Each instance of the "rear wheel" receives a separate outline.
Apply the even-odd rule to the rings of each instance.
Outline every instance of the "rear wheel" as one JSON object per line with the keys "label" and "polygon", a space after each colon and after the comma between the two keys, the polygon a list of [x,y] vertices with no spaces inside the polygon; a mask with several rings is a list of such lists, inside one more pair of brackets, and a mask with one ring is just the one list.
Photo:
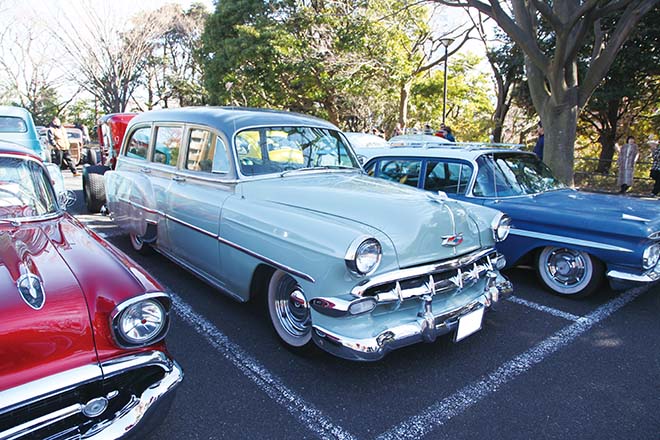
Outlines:
{"label": "rear wheel", "polygon": [[271,322],[278,336],[289,348],[302,349],[311,345],[311,319],[309,306],[299,285],[290,275],[280,270],[276,270],[269,280],[267,298],[268,311]]}
{"label": "rear wheel", "polygon": [[150,254],[153,250],[149,244],[145,242],[141,236],[132,232],[131,231],[130,238],[131,244],[134,250],[139,253],[145,255]]}
{"label": "rear wheel", "polygon": [[546,246],[537,256],[537,271],[540,279],[547,288],[557,295],[575,298],[581,298],[592,294],[599,286],[603,278],[604,269],[602,263],[594,258],[586,252],[568,248]]}

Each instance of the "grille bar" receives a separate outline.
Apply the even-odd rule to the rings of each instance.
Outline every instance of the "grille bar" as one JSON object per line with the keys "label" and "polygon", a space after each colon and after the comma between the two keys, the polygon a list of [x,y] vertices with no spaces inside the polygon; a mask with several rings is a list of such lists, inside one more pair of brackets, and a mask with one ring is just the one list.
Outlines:
{"label": "grille bar", "polygon": [[67,418],[74,416],[82,412],[83,405],[79,404],[75,404],[59,410],[35,419],[29,421],[0,433],[0,440],[13,440],[47,427]]}

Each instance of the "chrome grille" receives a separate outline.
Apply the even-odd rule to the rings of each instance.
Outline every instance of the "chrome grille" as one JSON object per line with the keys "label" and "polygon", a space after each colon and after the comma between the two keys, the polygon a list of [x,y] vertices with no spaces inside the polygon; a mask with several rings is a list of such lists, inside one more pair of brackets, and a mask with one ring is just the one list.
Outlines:
{"label": "chrome grille", "polygon": [[379,303],[401,302],[413,298],[419,298],[426,295],[445,295],[459,292],[463,289],[472,286],[485,276],[487,272],[495,270],[498,254],[493,252],[470,260],[466,264],[453,267],[454,265],[444,263],[435,265],[438,269],[425,274],[395,280],[371,286],[364,290],[361,296],[368,296],[375,297]]}

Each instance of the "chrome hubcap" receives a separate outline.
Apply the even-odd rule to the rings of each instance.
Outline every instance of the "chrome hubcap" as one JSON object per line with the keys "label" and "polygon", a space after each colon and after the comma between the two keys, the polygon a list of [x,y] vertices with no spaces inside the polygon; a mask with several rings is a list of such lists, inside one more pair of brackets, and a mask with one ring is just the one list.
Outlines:
{"label": "chrome hubcap", "polygon": [[284,330],[292,336],[297,337],[303,337],[310,331],[310,318],[309,307],[302,291],[295,281],[291,277],[286,277],[280,281],[275,294],[275,307],[277,318]]}
{"label": "chrome hubcap", "polygon": [[555,249],[547,258],[546,268],[548,273],[555,282],[564,286],[573,286],[579,284],[584,281],[587,270],[585,260],[581,254],[575,250],[565,249]]}

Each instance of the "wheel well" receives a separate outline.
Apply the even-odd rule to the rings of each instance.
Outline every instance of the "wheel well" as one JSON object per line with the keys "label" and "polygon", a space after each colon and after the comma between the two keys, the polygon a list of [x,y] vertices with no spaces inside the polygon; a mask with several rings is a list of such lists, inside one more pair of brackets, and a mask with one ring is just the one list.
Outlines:
{"label": "wheel well", "polygon": [[272,275],[275,271],[275,269],[265,264],[260,264],[255,270],[253,274],[250,286],[250,300],[257,299],[261,297],[266,294],[266,290],[268,286],[268,283]]}

